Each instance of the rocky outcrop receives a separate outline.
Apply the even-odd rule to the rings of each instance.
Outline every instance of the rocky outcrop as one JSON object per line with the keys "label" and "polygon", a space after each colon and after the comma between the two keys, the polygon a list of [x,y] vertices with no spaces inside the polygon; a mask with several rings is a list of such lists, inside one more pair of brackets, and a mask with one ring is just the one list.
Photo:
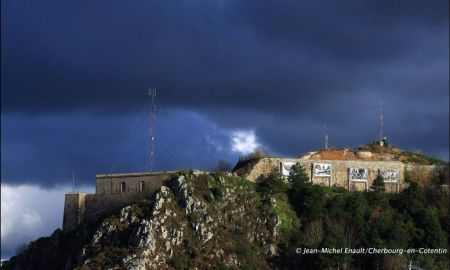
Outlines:
{"label": "rocky outcrop", "polygon": [[[184,267],[202,269],[209,269],[220,266],[238,269],[250,264],[260,269],[270,268],[267,259],[277,253],[277,240],[279,235],[280,219],[272,210],[276,200],[263,200],[255,190],[254,184],[241,179],[224,175],[177,175],[166,183],[150,198],[137,203],[123,207],[117,214],[106,218],[94,226],[87,226],[71,233],[80,236],[78,245],[59,257],[66,262],[63,269],[165,269]],[[29,249],[6,264],[2,269],[23,269],[17,267],[19,261],[24,262],[24,254],[35,252]],[[26,269],[44,269],[39,267],[45,265],[52,270],[52,261],[42,261]],[[69,247],[60,246],[61,250]]]}

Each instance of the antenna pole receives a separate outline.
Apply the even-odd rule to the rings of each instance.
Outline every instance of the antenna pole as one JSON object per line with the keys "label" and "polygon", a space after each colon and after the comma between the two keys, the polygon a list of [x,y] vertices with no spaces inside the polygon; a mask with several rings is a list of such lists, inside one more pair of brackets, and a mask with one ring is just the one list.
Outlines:
{"label": "antenna pole", "polygon": [[328,149],[328,134],[326,125],[324,123],[325,137],[325,149]]}
{"label": "antenna pole", "polygon": [[151,101],[150,122],[150,139],[149,160],[149,168],[150,172],[153,172],[155,161],[155,133],[154,135],[155,130],[155,126],[156,106],[156,89],[153,84],[153,88],[149,88],[149,96],[151,97]]}
{"label": "antenna pole", "polygon": [[383,104],[383,103],[382,99],[381,101],[380,108],[380,142],[383,141],[383,137],[384,121]]}

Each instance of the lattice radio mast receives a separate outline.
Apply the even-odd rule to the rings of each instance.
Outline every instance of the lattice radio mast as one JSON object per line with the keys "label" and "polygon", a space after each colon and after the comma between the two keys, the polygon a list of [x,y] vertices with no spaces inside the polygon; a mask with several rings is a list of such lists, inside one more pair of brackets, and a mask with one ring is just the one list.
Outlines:
{"label": "lattice radio mast", "polygon": [[380,142],[382,142],[384,138],[383,136],[385,135],[383,133],[384,129],[384,119],[383,106],[383,102],[381,99],[380,110]]}
{"label": "lattice radio mast", "polygon": [[328,134],[326,125],[324,123],[325,137],[325,149],[329,148],[328,147]]}
{"label": "lattice radio mast", "polygon": [[155,160],[155,127],[156,107],[156,89],[154,86],[151,88],[149,88],[149,96],[151,97],[151,101],[150,122],[150,140],[149,159],[149,168],[150,172],[153,172],[154,168]]}

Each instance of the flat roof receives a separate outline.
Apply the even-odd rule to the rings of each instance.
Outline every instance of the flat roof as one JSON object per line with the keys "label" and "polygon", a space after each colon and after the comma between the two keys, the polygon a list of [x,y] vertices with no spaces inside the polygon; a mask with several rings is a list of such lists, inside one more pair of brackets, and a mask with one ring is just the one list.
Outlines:
{"label": "flat roof", "polygon": [[160,175],[166,175],[171,174],[176,172],[178,171],[160,171],[156,172],[151,172],[133,173],[127,173],[109,174],[98,174],[97,173],[96,178],[112,178],[131,177],[147,176]]}
{"label": "flat roof", "polygon": [[398,163],[406,165],[408,164],[401,161],[395,160],[377,160],[357,159],[320,159],[314,158],[310,159],[292,158],[273,158],[287,161],[300,162],[349,162],[353,162],[372,163],[376,162],[383,163]]}

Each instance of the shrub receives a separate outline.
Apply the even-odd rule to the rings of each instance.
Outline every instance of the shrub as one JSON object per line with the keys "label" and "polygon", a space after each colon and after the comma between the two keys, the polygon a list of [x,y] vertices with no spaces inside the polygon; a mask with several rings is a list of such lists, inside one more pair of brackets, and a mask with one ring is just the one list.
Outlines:
{"label": "shrub", "polygon": [[174,268],[178,270],[180,270],[184,269],[183,261],[180,258],[176,257],[177,258],[173,258],[168,261],[168,264]]}
{"label": "shrub", "polygon": [[276,194],[284,192],[288,189],[282,178],[280,174],[275,170],[274,170],[269,174],[265,176],[257,178],[257,191],[261,193],[262,195],[267,196],[273,196]]}

